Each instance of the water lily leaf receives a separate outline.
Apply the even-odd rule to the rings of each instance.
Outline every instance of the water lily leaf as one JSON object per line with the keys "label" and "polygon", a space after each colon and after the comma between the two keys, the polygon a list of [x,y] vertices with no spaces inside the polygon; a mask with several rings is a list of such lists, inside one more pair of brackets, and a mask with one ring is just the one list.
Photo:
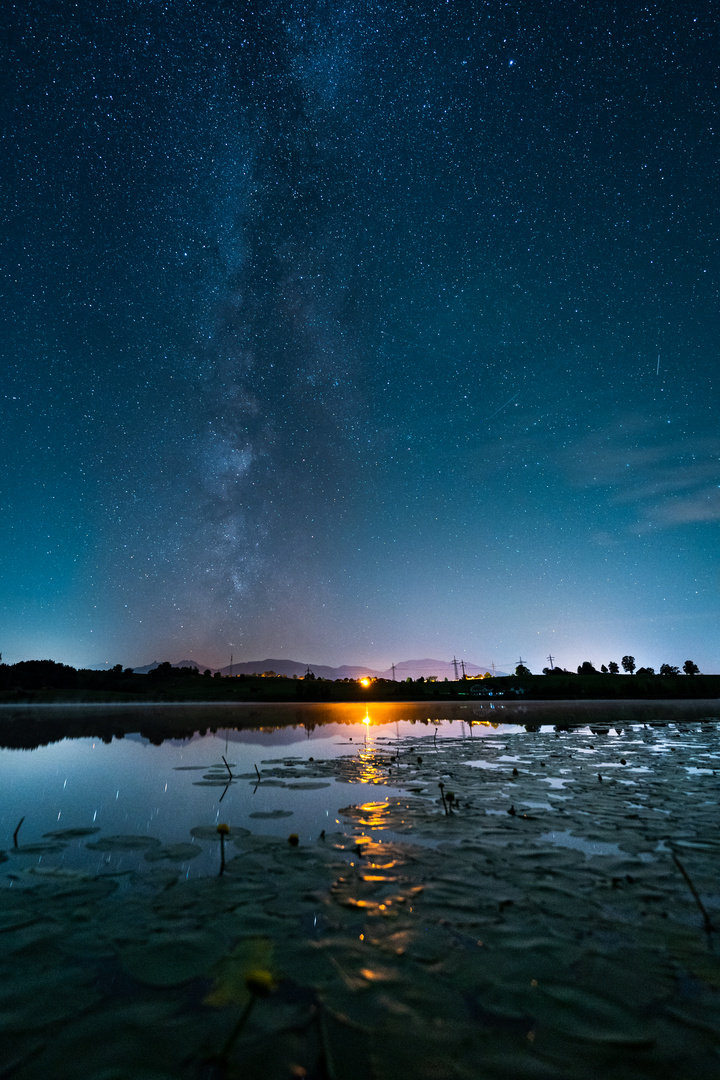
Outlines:
{"label": "water lily leaf", "polygon": [[193,782],[193,786],[224,787],[234,784],[236,781],[227,777],[223,779],[212,779],[210,780],[206,779],[199,781]]}
{"label": "water lily leaf", "polygon": [[[192,836],[198,839],[207,841],[220,842],[220,834],[218,833],[216,825],[203,825],[193,827],[190,831]],[[232,840],[250,836],[250,830],[239,826],[229,826],[229,832],[226,836],[226,840]]]}
{"label": "water lily leaf", "polygon": [[138,944],[133,944],[119,950],[118,957],[123,970],[142,983],[158,987],[178,985],[204,974],[217,962],[226,949],[224,937],[209,930],[181,933],[165,932],[151,935],[148,941]]}
{"label": "water lily leaf", "polygon": [[96,841],[87,843],[86,847],[90,849],[105,852],[139,850],[147,849],[160,846],[161,841],[153,837],[142,835],[123,835],[119,834],[102,838]]}
{"label": "water lily leaf", "polygon": [[308,895],[298,896],[288,895],[287,893],[265,902],[264,910],[272,915],[288,918],[305,915],[309,911],[316,910],[321,906],[321,902],[316,898]]}
{"label": "water lily leaf", "polygon": [[331,782],[309,781],[302,781],[295,783],[290,783],[286,784],[286,788],[293,790],[317,790],[331,786]]}
{"label": "water lily leaf", "polygon": [[0,932],[5,931],[13,930],[30,925],[38,921],[42,917],[29,909],[16,908],[15,909],[0,910]]}
{"label": "water lily leaf", "polygon": [[248,816],[255,819],[278,819],[293,816],[293,811],[279,809],[275,809],[270,811],[257,811],[251,812]]}
{"label": "water lily leaf", "polygon": [[34,1031],[48,1025],[78,1014],[99,999],[101,995],[95,986],[96,976],[92,968],[65,965],[54,968],[26,964],[15,967],[0,980],[0,1032]]}
{"label": "water lily leaf", "polygon": [[72,956],[83,959],[107,959],[115,956],[116,950],[114,944],[101,933],[93,929],[88,929],[75,932],[60,938],[58,942],[59,949]]}
{"label": "water lily leaf", "polygon": [[80,838],[98,833],[101,827],[93,826],[85,827],[68,828],[50,831],[43,834],[43,837],[54,838],[60,840],[67,840]]}
{"label": "water lily leaf", "polygon": [[579,987],[561,985],[542,988],[538,998],[545,1001],[544,1015],[547,1021],[554,1028],[576,1039],[620,1047],[650,1047],[654,1041],[654,1034],[651,1026],[644,1020],[632,1014],[625,1003],[613,1001]]}
{"label": "water lily leaf", "polygon": [[67,845],[63,842],[59,840],[53,841],[40,841],[33,843],[25,844],[18,847],[9,849],[10,854],[14,856],[31,856],[47,854],[64,851]]}
{"label": "water lily leaf", "polygon": [[156,862],[163,860],[177,862],[184,862],[197,857],[202,853],[202,849],[197,845],[189,843],[179,843],[175,844],[163,845],[159,847],[150,849],[145,853],[144,857],[145,861]]}
{"label": "water lily leaf", "polygon": [[239,942],[228,956],[219,964],[211,992],[206,997],[204,1003],[218,1007],[233,1005],[244,1007],[250,998],[250,992],[247,985],[247,980],[254,972],[259,971],[272,973],[273,945],[268,938],[248,938]]}

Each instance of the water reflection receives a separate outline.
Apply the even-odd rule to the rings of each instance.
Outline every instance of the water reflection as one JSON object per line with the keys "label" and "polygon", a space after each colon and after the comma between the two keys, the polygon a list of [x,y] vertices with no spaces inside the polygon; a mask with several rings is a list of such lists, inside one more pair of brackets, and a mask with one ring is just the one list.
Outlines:
{"label": "water reflection", "polygon": [[[281,729],[300,729],[308,742],[318,729],[333,723],[351,727],[363,724],[363,730],[379,739],[378,729],[403,723],[445,734],[470,738],[500,724],[519,724],[532,731],[548,723],[564,729],[577,725],[614,725],[639,722],[656,723],[713,716],[717,710],[717,701],[613,701],[567,702],[538,701],[497,703],[479,702],[430,702],[312,703],[130,705],[0,706],[0,747],[32,749],[67,739],[95,738],[105,743],[137,735],[156,746],[168,741],[182,741],[222,731],[225,742],[245,741],[248,732],[269,736],[277,746],[282,740]],[[294,742],[298,735],[289,733],[288,742]]]}
{"label": "water reflection", "polygon": [[[481,719],[483,705],[444,703],[432,706],[432,716],[427,715],[428,703],[380,703],[368,707],[365,703],[327,703],[238,705],[223,703],[198,706],[194,704],[120,706],[116,705],[30,706],[0,706],[0,747],[30,749],[67,739],[94,738],[107,743],[127,737],[140,738],[155,745],[223,732],[225,743],[244,741],[248,732],[271,737],[275,746],[283,740],[280,730],[301,729],[307,741],[320,728],[333,724],[351,728],[361,725],[363,731],[394,725],[399,738],[399,724],[427,727],[460,721],[463,725]],[[294,742],[297,736],[289,733],[285,741]]]}

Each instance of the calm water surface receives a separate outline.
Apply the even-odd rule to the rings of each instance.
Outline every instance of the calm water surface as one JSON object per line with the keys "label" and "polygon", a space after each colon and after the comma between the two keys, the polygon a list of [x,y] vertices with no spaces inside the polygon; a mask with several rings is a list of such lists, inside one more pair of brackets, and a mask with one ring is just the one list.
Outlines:
{"label": "calm water surface", "polygon": [[[444,705],[394,704],[305,706],[302,710],[273,706],[252,708],[253,729],[235,730],[229,725],[243,722],[242,710],[235,706],[196,707],[199,728],[217,728],[214,733],[167,739],[160,746],[135,733],[106,742],[99,738],[62,738],[34,749],[0,749],[0,847],[11,854],[0,866],[0,876],[7,884],[18,871],[47,866],[113,872],[142,866],[143,852],[102,852],[89,850],[86,842],[117,834],[148,835],[164,843],[194,842],[190,829],[224,822],[260,833],[287,835],[296,831],[303,842],[342,828],[338,809],[381,797],[373,782],[388,774],[372,764],[375,750],[390,751],[399,740],[484,739],[522,730],[520,724],[547,723],[549,703]],[[205,773],[224,770],[223,757],[235,775],[256,773],[293,758],[299,764],[352,755],[365,762],[354,783],[342,782],[328,776],[319,778],[326,786],[313,790],[258,784],[252,775],[225,787],[199,784]],[[95,836],[69,841],[63,851],[23,854],[23,847],[38,842],[52,830],[91,827],[101,830]],[[212,843],[199,843],[202,854],[181,866],[187,876],[206,874],[216,869],[217,853]],[[582,705],[554,706],[555,722],[580,721]],[[89,711],[80,707],[65,707],[68,729]],[[602,715],[618,715],[623,706],[620,702],[610,714],[590,708],[591,723]],[[18,850],[13,847],[13,833],[22,817]],[[383,783],[382,796],[405,793]],[[662,703],[653,703],[647,717],[662,714]],[[285,816],[274,818],[250,816],[285,810]],[[113,707],[93,713],[107,722]],[[28,732],[39,710],[28,711]],[[147,731],[148,710],[144,707],[142,729]],[[301,722],[276,726],[284,717]],[[177,715],[187,717],[187,711],[179,705]],[[675,713],[682,713],[682,703],[674,703]],[[165,721],[173,710],[163,705]]]}
{"label": "calm water surface", "polygon": [[[370,762],[376,750],[390,750],[398,740],[444,738],[481,738],[500,730],[519,731],[518,725],[481,724],[422,716],[428,706],[324,706],[306,711],[303,724],[253,730],[218,729],[215,733],[165,740],[160,746],[135,733],[106,742],[99,738],[67,738],[33,749],[0,749],[0,847],[12,856],[0,866],[0,878],[37,866],[102,871],[132,869],[142,864],[143,852],[96,852],[85,845],[110,834],[149,835],[165,843],[194,842],[190,829],[223,821],[259,833],[282,835],[297,832],[303,841],[316,838],[322,830],[340,831],[339,808],[379,797],[373,782],[382,775]],[[234,776],[256,773],[293,758],[299,764],[351,755],[368,762],[355,783],[340,782],[330,776],[319,778],[326,786],[312,790],[257,784],[255,777],[239,779],[227,787],[199,785],[207,771],[222,771],[226,760]],[[95,836],[69,841],[63,851],[22,854],[24,846],[38,843],[53,830],[90,827],[101,829]],[[199,843],[202,854],[182,865],[188,877],[214,872],[218,858],[213,844]],[[227,721],[228,709],[210,706],[202,712],[208,728]],[[249,816],[278,810],[292,813],[275,819]],[[382,796],[401,793],[396,788],[383,784]],[[17,850],[12,835],[23,816]],[[77,717],[77,710],[67,706],[68,722]],[[277,707],[268,710],[268,718],[277,719]],[[406,719],[414,711],[418,719]]]}

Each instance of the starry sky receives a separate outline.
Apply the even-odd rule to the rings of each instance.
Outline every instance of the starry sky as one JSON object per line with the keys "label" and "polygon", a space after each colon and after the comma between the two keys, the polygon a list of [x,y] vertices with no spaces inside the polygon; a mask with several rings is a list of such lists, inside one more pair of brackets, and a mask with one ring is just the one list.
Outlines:
{"label": "starry sky", "polygon": [[718,263],[718,19],[714,3],[437,0],[257,0],[80,0],[59,5],[21,0],[3,25],[0,261],[2,341],[0,525],[0,649],[6,662],[45,656],[78,666],[192,658],[211,665],[270,657],[381,668],[410,657],[460,658],[510,669],[521,655],[532,669],[633,656],[644,666],[695,660],[703,671],[720,671],[720,487]]}

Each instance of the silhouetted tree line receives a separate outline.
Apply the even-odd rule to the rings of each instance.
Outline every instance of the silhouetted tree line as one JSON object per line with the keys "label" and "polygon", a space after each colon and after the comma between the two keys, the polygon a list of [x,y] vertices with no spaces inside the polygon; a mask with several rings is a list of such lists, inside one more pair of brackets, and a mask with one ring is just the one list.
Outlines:
{"label": "silhouetted tree line", "polygon": [[[585,661],[577,667],[577,675],[588,676],[600,674],[619,674],[619,665],[614,661],[610,661],[608,665],[602,664],[599,670],[589,661]],[[653,676],[657,673],[653,667],[645,666],[636,669],[636,662],[634,657],[626,654],[621,661],[622,667],[626,674],[635,674],[639,676]],[[691,660],[686,660],[683,665],[683,673],[690,676],[700,675],[700,668]],[[679,667],[664,663],[660,666],[659,674],[663,676],[680,674]],[[545,667],[542,674],[555,676],[573,674],[565,669],[558,667],[549,668]],[[526,668],[521,674],[528,673]],[[520,673],[516,668],[516,674]]]}
{"label": "silhouetted tree line", "polygon": [[[137,675],[129,668],[124,668],[119,664],[109,669],[98,671],[87,669],[78,669],[50,660],[30,660],[17,663],[13,665],[0,664],[0,690],[17,690],[38,692],[44,690],[130,690],[137,691],[146,677]],[[173,678],[182,677],[180,673],[187,671],[192,675],[198,675],[197,669],[172,668],[169,664],[160,666],[163,670],[156,681],[160,681],[171,672]]]}

